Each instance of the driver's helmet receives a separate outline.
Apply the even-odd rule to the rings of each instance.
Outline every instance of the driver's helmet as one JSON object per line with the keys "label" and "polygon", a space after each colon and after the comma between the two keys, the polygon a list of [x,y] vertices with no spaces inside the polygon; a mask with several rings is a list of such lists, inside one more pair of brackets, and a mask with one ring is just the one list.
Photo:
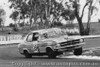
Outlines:
{"label": "driver's helmet", "polygon": [[33,38],[34,42],[36,39],[37,41],[39,37],[39,33],[34,33]]}
{"label": "driver's helmet", "polygon": [[43,36],[46,38],[48,38],[48,34],[47,33],[43,33]]}
{"label": "driver's helmet", "polygon": [[39,33],[37,33],[33,36],[35,37],[39,37]]}

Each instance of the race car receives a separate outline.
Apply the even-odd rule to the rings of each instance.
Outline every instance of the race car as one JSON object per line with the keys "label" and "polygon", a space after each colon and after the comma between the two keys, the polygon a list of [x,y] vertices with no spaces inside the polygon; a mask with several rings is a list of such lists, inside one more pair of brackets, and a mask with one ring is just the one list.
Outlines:
{"label": "race car", "polygon": [[72,38],[74,37],[69,38],[65,30],[61,30],[60,28],[53,28],[51,29],[47,29],[32,31],[27,34],[22,43],[19,44],[18,47],[20,54],[24,55],[26,58],[32,58],[32,56],[41,56],[46,55],[50,58],[55,58],[59,55],[63,54],[65,52],[73,52],[74,55],[81,55],[82,53],[82,45],[86,44],[85,43],[83,38]]}

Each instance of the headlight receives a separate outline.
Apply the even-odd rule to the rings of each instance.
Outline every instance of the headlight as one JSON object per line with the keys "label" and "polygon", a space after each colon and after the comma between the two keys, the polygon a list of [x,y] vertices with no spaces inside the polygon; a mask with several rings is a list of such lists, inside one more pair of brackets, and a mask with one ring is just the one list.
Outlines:
{"label": "headlight", "polygon": [[80,39],[80,42],[84,42],[84,39]]}
{"label": "headlight", "polygon": [[57,44],[52,48],[56,49],[61,46],[59,45],[61,44]]}
{"label": "headlight", "polygon": [[59,44],[55,45],[58,47],[61,45]]}

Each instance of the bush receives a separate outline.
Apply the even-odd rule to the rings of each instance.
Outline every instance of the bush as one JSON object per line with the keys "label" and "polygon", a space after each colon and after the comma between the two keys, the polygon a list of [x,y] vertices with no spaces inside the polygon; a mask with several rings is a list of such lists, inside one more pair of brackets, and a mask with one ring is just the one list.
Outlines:
{"label": "bush", "polygon": [[9,27],[15,27],[15,24],[11,23],[10,22]]}
{"label": "bush", "polygon": [[13,30],[14,31],[18,31],[18,28],[14,27]]}
{"label": "bush", "polygon": [[24,26],[24,21],[23,23],[19,23],[19,26],[22,27]]}
{"label": "bush", "polygon": [[62,26],[64,25],[60,22],[55,22],[51,24],[51,27]]}
{"label": "bush", "polygon": [[66,24],[65,26],[68,28],[74,28],[76,26],[73,24]]}

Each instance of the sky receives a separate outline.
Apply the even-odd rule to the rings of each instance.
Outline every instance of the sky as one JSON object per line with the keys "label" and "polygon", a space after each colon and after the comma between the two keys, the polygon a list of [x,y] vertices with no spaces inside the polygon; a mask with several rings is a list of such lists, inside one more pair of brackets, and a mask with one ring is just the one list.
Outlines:
{"label": "sky", "polygon": [[[6,17],[5,26],[9,25],[9,23],[14,23],[14,21],[10,18],[9,17],[12,12],[12,11],[9,7],[10,3],[9,5],[8,0],[0,0],[0,7],[1,5],[6,12]],[[96,5],[98,9],[99,7],[99,11],[97,13],[96,10],[93,16],[92,15],[92,20],[90,21],[94,22],[99,20],[98,19],[100,15],[100,5],[97,3]],[[83,21],[86,22],[87,20],[87,14],[88,12],[86,8],[84,15],[85,14],[83,18]],[[81,0],[81,8],[83,8],[85,1],[86,0]],[[68,0],[64,0],[63,4],[64,6],[65,1],[69,1]],[[75,20],[74,22],[76,23],[78,21]],[[63,20],[62,22],[67,22]],[[58,1],[59,3],[59,0],[55,0]],[[93,0],[95,1],[97,0]]]}

